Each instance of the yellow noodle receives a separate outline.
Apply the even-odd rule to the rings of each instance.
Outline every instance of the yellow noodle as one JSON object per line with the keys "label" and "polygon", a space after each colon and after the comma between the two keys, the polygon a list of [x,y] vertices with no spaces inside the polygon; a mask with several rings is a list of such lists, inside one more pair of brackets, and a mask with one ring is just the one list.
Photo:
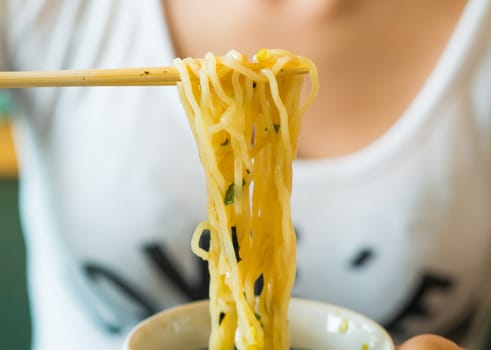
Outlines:
{"label": "yellow noodle", "polygon": [[[301,118],[314,99],[318,89],[317,71],[311,61],[283,50],[260,50],[253,59],[263,67],[259,72],[249,68],[247,58],[236,51],[231,51],[221,58],[208,53],[203,59],[176,59],[174,63],[181,75],[181,81],[178,85],[179,93],[197,144],[207,182],[208,208],[208,219],[196,228],[191,244],[193,251],[209,263],[211,332],[209,343],[209,350],[231,350],[235,346],[240,350],[287,350],[289,346],[288,321],[288,305],[295,274],[295,240],[290,211],[290,198],[292,183],[292,163],[296,153]],[[311,92],[304,104],[300,104],[303,75],[277,75],[288,62],[308,64],[312,83]],[[210,231],[210,249],[206,251],[199,247],[200,236],[205,229]],[[260,276],[263,280],[263,289],[259,295],[254,295],[254,287]]]}

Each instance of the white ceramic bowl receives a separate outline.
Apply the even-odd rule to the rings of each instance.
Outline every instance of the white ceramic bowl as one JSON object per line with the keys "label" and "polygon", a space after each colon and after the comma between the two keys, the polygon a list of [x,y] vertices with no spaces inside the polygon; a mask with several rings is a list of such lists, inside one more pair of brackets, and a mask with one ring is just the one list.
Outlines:
{"label": "white ceramic bowl", "polygon": [[[321,350],[395,350],[394,345],[389,335],[382,327],[372,320],[358,313],[339,307],[328,304],[292,298],[289,309],[290,327],[292,347],[298,349]],[[202,301],[187,304],[163,311],[143,321],[132,330],[125,341],[124,350],[199,350],[207,348],[210,324],[208,301]]]}

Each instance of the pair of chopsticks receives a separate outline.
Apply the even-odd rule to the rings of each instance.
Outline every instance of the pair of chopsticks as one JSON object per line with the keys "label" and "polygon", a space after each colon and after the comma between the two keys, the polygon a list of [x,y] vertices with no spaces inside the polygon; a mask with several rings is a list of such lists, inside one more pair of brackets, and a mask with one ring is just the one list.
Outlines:
{"label": "pair of chopsticks", "polygon": [[[74,70],[44,71],[28,71],[0,72],[0,88],[19,88],[42,87],[69,87],[92,86],[157,86],[174,85],[181,80],[179,74],[175,67],[146,67],[142,68],[104,69]],[[307,74],[309,70],[307,66],[299,65],[286,66],[279,74]],[[251,63],[250,68],[257,70],[262,69],[259,64]]]}

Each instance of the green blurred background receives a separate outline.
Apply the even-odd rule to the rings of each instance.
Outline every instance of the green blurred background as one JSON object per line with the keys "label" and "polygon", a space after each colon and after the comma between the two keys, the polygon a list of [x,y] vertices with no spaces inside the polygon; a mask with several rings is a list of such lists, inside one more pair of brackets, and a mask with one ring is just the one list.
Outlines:
{"label": "green blurred background", "polygon": [[19,220],[18,199],[18,183],[16,173],[15,157],[10,140],[10,130],[7,118],[11,113],[10,99],[6,92],[0,90],[0,349],[25,350],[30,349],[31,330],[26,283],[25,247]]}
{"label": "green blurred background", "polygon": [[29,349],[30,345],[30,335],[31,331],[26,287],[25,260],[25,249],[18,216],[18,188],[16,179],[1,178],[0,184],[0,273],[0,349],[25,350]]}

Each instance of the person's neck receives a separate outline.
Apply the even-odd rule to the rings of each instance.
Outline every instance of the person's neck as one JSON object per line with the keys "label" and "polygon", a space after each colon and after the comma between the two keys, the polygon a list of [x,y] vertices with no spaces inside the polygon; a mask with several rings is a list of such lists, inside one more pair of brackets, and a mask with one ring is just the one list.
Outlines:
{"label": "person's neck", "polygon": [[209,0],[205,1],[181,0],[166,0],[169,26],[178,55],[199,57],[210,51],[220,55],[233,48],[249,55],[262,48],[282,48],[312,58],[318,67],[321,87],[319,97],[304,119],[299,142],[299,156],[305,158],[320,158],[337,156],[353,152],[372,142],[391,127],[414,98],[438,60],[452,32],[465,4],[466,0],[376,0]]}

